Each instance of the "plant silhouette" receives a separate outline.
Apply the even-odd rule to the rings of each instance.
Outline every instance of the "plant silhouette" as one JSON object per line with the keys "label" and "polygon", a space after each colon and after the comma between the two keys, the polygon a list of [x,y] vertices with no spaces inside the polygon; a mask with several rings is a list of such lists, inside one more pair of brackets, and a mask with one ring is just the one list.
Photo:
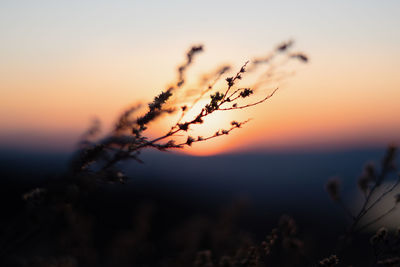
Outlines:
{"label": "plant silhouette", "polygon": [[[239,69],[236,74],[225,78],[225,88],[221,89],[215,88],[216,84],[232,67],[226,65],[218,67],[212,74],[204,77],[197,90],[190,90],[196,92],[189,100],[189,104],[178,105],[174,95],[185,91],[186,75],[188,69],[194,62],[196,56],[204,50],[202,45],[192,46],[186,54],[186,61],[177,68],[177,80],[153,99],[147,106],[147,110],[142,114],[136,115],[142,105],[132,106],[123,112],[118,119],[111,133],[102,138],[96,139],[100,131],[100,124],[98,120],[94,121],[92,126],[84,135],[78,151],[72,161],[71,167],[74,172],[87,172],[96,173],[103,177],[105,173],[110,181],[124,181],[125,177],[120,171],[113,168],[116,163],[130,159],[141,162],[140,153],[143,149],[151,148],[163,151],[174,149],[179,149],[197,142],[203,142],[221,136],[227,135],[232,131],[243,126],[249,121],[232,121],[229,129],[217,129],[213,135],[207,136],[190,136],[187,131],[194,125],[201,125],[208,128],[206,120],[213,113],[247,109],[260,104],[270,99],[279,88],[268,88],[272,91],[254,100],[251,98],[257,91],[268,87],[271,80],[282,73],[277,74],[277,69],[292,60],[296,60],[304,63],[308,62],[308,58],[305,54],[292,51],[293,41],[289,41],[281,44],[265,57],[255,58],[254,60],[245,62]],[[151,123],[162,117],[181,112],[178,121],[170,127],[169,131],[155,138],[150,138],[145,134]],[[240,80],[244,80],[247,72],[254,72],[263,66],[267,70],[260,74],[256,82],[246,87],[236,85]],[[202,99],[209,94],[209,100],[194,117],[184,122],[185,115]],[[177,141],[177,136],[183,134],[186,138],[182,141]],[[284,57],[281,61],[275,63],[277,56]],[[243,102],[249,98],[251,102]]]}
{"label": "plant silhouette", "polygon": [[[244,199],[240,199],[211,216],[194,213],[191,206],[186,213],[178,209],[172,198],[155,203],[141,197],[139,191],[129,192],[129,199],[119,194],[122,186],[107,197],[108,184],[125,183],[128,178],[118,164],[130,160],[142,163],[141,152],[146,149],[154,149],[162,152],[181,149],[216,138],[226,138],[233,131],[244,126],[250,120],[233,120],[228,128],[215,130],[214,134],[203,136],[193,134],[190,130],[194,127],[208,127],[207,121],[211,114],[245,110],[266,102],[279,90],[273,83],[289,77],[290,73],[281,70],[290,61],[308,62],[308,58],[304,53],[293,51],[294,41],[288,41],[280,44],[268,54],[243,63],[238,69],[230,73],[233,68],[227,65],[222,65],[202,76],[195,89],[189,83],[188,71],[205,48],[201,45],[192,46],[186,53],[185,61],[177,67],[177,78],[146,105],[137,104],[129,107],[118,117],[112,129],[107,134],[102,134],[100,120],[94,120],[90,128],[83,134],[77,150],[71,157],[68,171],[56,179],[52,179],[22,195],[25,207],[16,218],[10,219],[8,228],[3,229],[0,241],[0,266],[52,266],[65,267],[88,266],[146,266],[249,267],[272,266],[348,266],[360,260],[352,252],[361,250],[366,256],[362,263],[371,263],[375,266],[399,266],[400,240],[399,230],[394,232],[382,227],[369,239],[370,250],[365,252],[365,245],[358,249],[359,244],[366,244],[364,230],[371,227],[395,211],[400,200],[399,195],[395,195],[393,206],[372,218],[366,218],[376,206],[396,191],[399,179],[385,187],[395,172],[396,146],[389,146],[379,168],[367,163],[358,183],[359,189],[365,197],[361,207],[355,214],[343,200],[338,179],[330,179],[325,187],[332,200],[342,208],[352,222],[336,246],[332,240],[323,245],[329,248],[329,254],[320,252],[310,241],[307,233],[302,233],[296,221],[290,215],[282,215],[275,226],[264,232],[266,236],[256,237],[239,224],[241,215],[249,205]],[[167,131],[155,137],[149,134],[149,127],[168,116],[176,116],[176,122],[170,125]],[[125,205],[131,212],[119,211],[119,205]],[[250,74],[258,77],[246,80]],[[195,106],[204,103],[197,112]]]}

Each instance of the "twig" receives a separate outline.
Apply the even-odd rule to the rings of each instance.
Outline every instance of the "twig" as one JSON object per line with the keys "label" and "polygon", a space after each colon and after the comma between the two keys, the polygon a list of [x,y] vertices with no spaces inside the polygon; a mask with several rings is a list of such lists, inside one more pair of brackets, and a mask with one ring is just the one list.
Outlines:
{"label": "twig", "polygon": [[393,207],[378,217],[369,222],[362,226],[358,228],[355,232],[359,232],[368,227],[376,223],[382,219],[384,218],[395,210],[396,210],[396,203]]}
{"label": "twig", "polygon": [[275,93],[279,88],[276,88],[273,92],[261,100],[257,102],[252,103],[247,105],[242,106],[238,106],[229,108],[223,108],[217,109],[221,111],[231,110],[242,109],[257,105],[264,102],[273,96]]}

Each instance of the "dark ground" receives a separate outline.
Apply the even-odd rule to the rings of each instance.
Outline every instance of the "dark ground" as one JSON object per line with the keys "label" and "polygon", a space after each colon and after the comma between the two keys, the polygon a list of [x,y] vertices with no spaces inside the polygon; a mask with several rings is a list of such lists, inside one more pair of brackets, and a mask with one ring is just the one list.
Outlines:
{"label": "dark ground", "polygon": [[[346,222],[345,215],[332,202],[324,190],[324,184],[330,176],[341,175],[345,198],[351,203],[356,187],[356,180],[366,162],[380,159],[385,149],[356,150],[358,151],[277,153],[225,155],[201,158],[165,153],[151,152],[143,155],[144,165],[133,162],[119,166],[130,176],[127,184],[98,184],[87,193],[80,195],[75,210],[52,211],[50,215],[42,210],[28,211],[22,195],[31,189],[52,184],[66,171],[68,154],[4,150],[0,154],[1,170],[0,205],[2,212],[0,223],[2,231],[0,257],[9,266],[30,266],[30,261],[42,261],[42,266],[50,266],[43,263],[48,257],[54,261],[61,257],[70,256],[82,266],[176,266],[195,257],[194,252],[185,252],[188,248],[199,251],[210,249],[216,258],[232,250],[232,242],[250,239],[258,245],[277,224],[283,214],[289,214],[297,224],[297,237],[304,243],[305,256],[301,263],[309,266],[321,259],[335,253],[338,238],[345,230]],[[371,257],[367,234],[358,238],[350,251],[342,255],[351,262],[360,264]],[[229,228],[227,240],[217,236]],[[39,229],[29,230],[33,225],[41,225]],[[77,236],[71,241],[63,235]],[[181,263],[172,263],[179,258]],[[25,237],[25,229],[30,233]],[[59,266],[78,266],[74,265],[54,265]],[[128,264],[135,261],[136,265]]]}

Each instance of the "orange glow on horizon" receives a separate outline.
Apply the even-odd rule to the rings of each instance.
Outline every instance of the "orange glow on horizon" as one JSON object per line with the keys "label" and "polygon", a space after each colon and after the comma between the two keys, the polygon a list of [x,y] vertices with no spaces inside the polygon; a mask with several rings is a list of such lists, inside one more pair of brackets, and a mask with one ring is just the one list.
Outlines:
{"label": "orange glow on horizon", "polygon": [[[182,152],[203,155],[257,149],[309,146],[366,144],[370,145],[400,141],[400,77],[398,73],[400,69],[400,20],[396,11],[400,6],[398,1],[385,2],[373,1],[340,3],[333,1],[321,4],[311,0],[288,10],[289,1],[257,1],[251,4],[205,1],[202,5],[170,3],[158,0],[157,7],[150,1],[116,1],[107,4],[64,1],[55,5],[48,1],[39,6],[32,1],[22,5],[15,1],[1,1],[0,98],[0,146],[15,144],[49,147],[70,145],[88,126],[92,118],[97,117],[102,121],[103,132],[107,133],[121,111],[132,104],[149,102],[177,78],[177,67],[185,61],[187,49],[192,45],[203,44],[205,51],[196,57],[187,73],[187,90],[204,75],[222,64],[232,65],[233,75],[247,61],[266,56],[282,41],[291,39],[295,41],[293,52],[304,52],[311,60],[305,65],[287,64],[290,75],[285,79],[277,81],[280,89],[270,100],[256,107],[238,112],[222,112],[219,118],[210,118],[199,130],[195,128],[179,137],[183,139],[188,135],[206,135],[228,127],[231,120],[242,121],[252,118],[251,122],[225,136],[193,145]],[[153,137],[165,133],[177,119],[175,115],[165,116],[150,126],[146,133]],[[243,76],[240,86],[250,86],[254,82],[252,74]],[[216,89],[222,91],[225,85],[224,76]]]}
{"label": "orange glow on horizon", "polygon": [[[309,52],[312,62],[303,67],[295,66],[297,74],[281,83],[280,88],[274,96],[266,102],[246,110],[223,112],[217,112],[205,120],[204,124],[195,126],[177,138],[184,142],[188,135],[206,137],[221,129],[229,129],[231,120],[242,121],[254,119],[240,129],[236,129],[227,136],[221,136],[209,141],[196,143],[180,152],[199,156],[212,155],[250,149],[296,147],[303,144],[316,145],[331,143],[333,147],[339,144],[364,143],[377,143],[398,141],[400,134],[400,108],[398,104],[400,97],[400,76],[396,75],[394,70],[400,68],[400,63],[391,57],[392,53],[386,57],[372,55],[366,60],[363,53],[339,57],[340,53],[328,55],[318,50]],[[61,67],[53,67],[52,62],[43,63],[41,70],[28,65],[23,68],[25,78],[20,80],[18,68],[8,68],[1,82],[6,90],[0,101],[0,142],[10,143],[14,132],[24,133],[35,132],[35,140],[43,136],[43,145],[50,134],[66,134],[77,137],[87,128],[92,117],[98,117],[103,123],[105,134],[123,108],[140,100],[146,104],[164,89],[168,81],[174,81],[176,76],[176,66],[180,62],[182,51],[174,51],[170,56],[160,52],[160,65],[149,63],[146,55],[137,58],[131,62],[122,56],[125,52],[115,58],[111,55],[88,54],[76,61],[68,61]],[[201,55],[187,75],[195,80],[203,73],[217,66],[216,62],[226,62],[225,58],[214,51],[211,56]],[[163,117],[149,127],[148,133],[152,136],[159,136],[167,131],[176,121],[179,114]],[[188,119],[196,114],[201,106],[208,102],[209,97],[207,94],[193,111],[187,115]],[[243,59],[239,58],[233,72],[243,64]],[[215,90],[221,90],[225,87],[224,78]],[[253,99],[260,99],[265,92],[259,92]],[[246,81],[246,75],[243,81],[244,86],[252,81]],[[368,61],[376,62],[370,65]]]}

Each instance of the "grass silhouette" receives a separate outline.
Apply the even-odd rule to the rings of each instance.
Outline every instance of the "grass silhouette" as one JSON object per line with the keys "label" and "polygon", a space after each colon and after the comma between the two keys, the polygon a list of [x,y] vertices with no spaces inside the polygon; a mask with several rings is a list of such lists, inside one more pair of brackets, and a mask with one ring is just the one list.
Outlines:
{"label": "grass silhouette", "polygon": [[[272,88],[272,92],[252,101],[252,96],[256,91],[269,86],[269,82],[276,74],[276,68],[285,64],[290,60],[297,60],[301,62],[308,62],[308,57],[302,53],[291,51],[293,40],[283,43],[274,49],[267,57],[259,58],[244,63],[235,75],[225,78],[226,84],[225,89],[219,90],[215,89],[216,82],[232,68],[228,66],[222,66],[209,76],[204,78],[196,94],[190,100],[190,104],[178,105],[174,95],[185,91],[186,73],[188,69],[193,63],[196,55],[203,51],[203,45],[192,46],[186,54],[186,61],[177,68],[178,78],[168,88],[155,97],[153,101],[147,105],[147,110],[144,114],[136,115],[141,105],[132,106],[122,113],[110,134],[98,140],[95,139],[100,130],[100,125],[98,121],[94,121],[93,126],[88,130],[80,144],[80,149],[77,153],[72,163],[72,169],[76,172],[94,171],[98,173],[107,172],[107,177],[112,177],[111,180],[123,180],[123,175],[119,170],[112,174],[114,164],[129,159],[141,162],[139,154],[143,149],[151,148],[163,151],[174,149],[179,149],[197,142],[202,142],[228,134],[232,131],[243,126],[249,121],[231,121],[231,127],[227,129],[217,129],[213,135],[207,136],[190,136],[187,131],[194,125],[201,125],[208,127],[205,121],[213,113],[247,109],[265,102],[274,95],[278,88]],[[169,131],[156,138],[150,138],[145,134],[150,124],[165,115],[174,114],[180,112],[179,120],[170,127]],[[267,68],[267,72],[260,75],[256,83],[247,87],[236,86],[239,80],[245,80],[245,75],[249,72],[254,72],[264,65],[268,66],[275,64],[274,60],[278,55],[284,57],[284,61],[273,68]],[[197,103],[209,94],[209,100],[194,117],[184,122],[185,115],[189,113]],[[183,141],[178,141],[177,136],[182,134],[186,137]],[[243,102],[249,98],[251,102]],[[92,169],[93,163],[98,164]]]}
{"label": "grass silhouette", "polygon": [[[107,135],[101,135],[100,121],[96,120],[82,137],[78,149],[71,159],[68,171],[63,175],[29,191],[22,195],[25,206],[17,216],[8,220],[9,224],[2,231],[0,249],[0,266],[57,266],[62,267],[89,266],[192,266],[203,267],[314,266],[347,266],[361,262],[381,266],[399,266],[400,234],[390,232],[383,227],[370,239],[371,247],[362,260],[352,253],[366,248],[364,230],[392,213],[400,201],[400,197],[396,195],[393,207],[367,222],[363,220],[371,210],[397,188],[399,179],[381,193],[377,192],[395,171],[396,146],[389,147],[379,170],[368,164],[357,185],[366,197],[359,211],[354,215],[342,200],[338,180],[329,180],[326,189],[333,201],[339,205],[351,219],[350,226],[343,236],[326,242],[332,253],[323,258],[313,248],[307,234],[301,231],[292,216],[282,215],[272,230],[265,229],[265,237],[254,237],[252,232],[240,226],[240,218],[247,206],[246,201],[238,201],[210,216],[194,212],[190,206],[185,210],[178,209],[175,200],[160,201],[156,204],[132,193],[127,197],[118,191],[107,196],[107,183],[125,183],[128,178],[118,167],[118,163],[129,160],[142,163],[141,152],[145,149],[164,151],[188,147],[197,142],[201,142],[227,135],[232,131],[241,127],[249,121],[232,121],[229,129],[218,129],[211,136],[194,136],[187,132],[195,125],[206,127],[209,114],[234,110],[244,110],[263,103],[272,97],[279,88],[269,87],[273,79],[283,79],[277,69],[293,59],[306,64],[308,58],[305,54],[292,51],[293,40],[281,44],[266,56],[256,58],[243,64],[234,75],[226,76],[232,67],[224,65],[204,76],[194,94],[181,94],[187,90],[187,71],[195,61],[196,56],[204,50],[202,45],[193,46],[187,51],[185,62],[177,68],[177,79],[146,106],[136,105],[125,110],[119,117],[112,130]],[[167,132],[152,138],[146,133],[155,121],[177,113],[178,119]],[[246,79],[246,74],[267,68],[256,80],[247,86],[239,86],[239,81]],[[209,100],[193,118],[187,119],[187,114],[203,99]],[[225,78],[224,89],[217,89],[217,82]],[[118,211],[121,202],[133,212],[128,213],[126,208]],[[260,97],[259,92],[266,88],[271,90]],[[279,56],[284,60],[274,63]],[[178,95],[185,95],[184,99],[179,99]]]}

